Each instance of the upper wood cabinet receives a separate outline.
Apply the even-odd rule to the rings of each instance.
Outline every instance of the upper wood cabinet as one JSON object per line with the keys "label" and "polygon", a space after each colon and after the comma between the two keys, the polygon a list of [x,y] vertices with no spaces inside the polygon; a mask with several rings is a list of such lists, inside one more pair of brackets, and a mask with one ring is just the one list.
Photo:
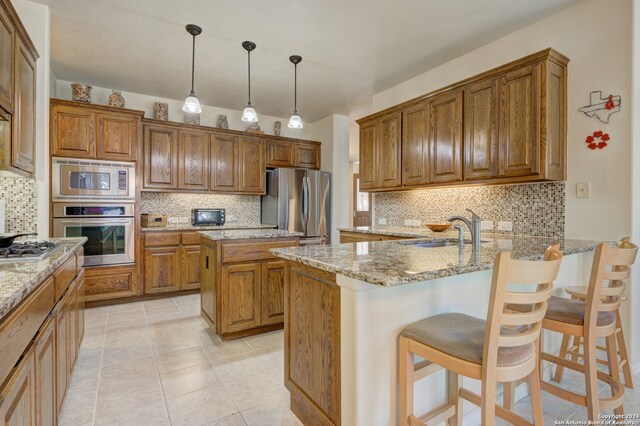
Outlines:
{"label": "upper wood cabinet", "polygon": [[178,134],[178,188],[184,189],[209,190],[210,140],[208,132],[180,130]]}
{"label": "upper wood cabinet", "polygon": [[9,16],[8,10],[0,4],[0,107],[4,108],[8,113],[13,111],[13,88],[14,74],[14,58],[15,52],[14,47],[15,33],[14,26]]}
{"label": "upper wood cabinet", "polygon": [[222,192],[238,192],[240,187],[239,180],[240,167],[239,146],[239,138],[236,136],[220,134],[213,134],[211,148],[212,153],[211,174],[212,190]]}
{"label": "upper wood cabinet", "polygon": [[144,112],[62,100],[52,98],[50,112],[50,146],[51,156],[120,161],[136,161],[138,156],[138,142],[141,136],[141,122]]}
{"label": "upper wood cabinet", "polygon": [[239,152],[240,166],[239,191],[243,193],[264,194],[266,190],[266,175],[265,152],[265,144],[263,140],[254,138],[240,138]]}
{"label": "upper wood cabinet", "polygon": [[292,167],[314,169],[320,169],[320,144],[316,142],[294,141],[277,140],[273,139],[266,139],[266,163],[267,167]]}
{"label": "upper wood cabinet", "polygon": [[175,128],[168,126],[145,126],[144,135],[144,184],[144,188],[165,189],[178,189],[178,152],[177,148],[178,142],[178,132]]}
{"label": "upper wood cabinet", "polygon": [[[360,130],[360,167],[361,189],[367,191],[384,191],[417,187],[485,183],[490,184],[527,182],[566,179],[566,69],[569,59],[551,49],[547,49],[434,92],[359,120]],[[401,146],[396,145],[398,134],[401,139]]]}
{"label": "upper wood cabinet", "polygon": [[294,144],[295,150],[295,167],[319,170],[321,166],[321,154],[320,143],[312,142],[307,143],[303,142],[297,142]]}

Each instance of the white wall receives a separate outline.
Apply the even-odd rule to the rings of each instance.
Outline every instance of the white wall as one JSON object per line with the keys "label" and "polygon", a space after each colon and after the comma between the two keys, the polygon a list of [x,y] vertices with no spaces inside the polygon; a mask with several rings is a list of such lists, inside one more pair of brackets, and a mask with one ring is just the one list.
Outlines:
{"label": "white wall", "polygon": [[49,236],[49,120],[50,68],[50,12],[48,6],[26,0],[12,0],[12,3],[36,48],[40,56],[37,62],[36,123],[36,180],[37,230],[41,238]]}
{"label": "white wall", "polygon": [[[169,106],[169,121],[183,122],[184,114],[182,110],[184,99],[180,100],[168,99],[136,93],[122,91],[125,101],[125,107],[145,111],[145,118],[153,118],[153,102],[166,102]],[[212,106],[202,105],[201,125],[216,127],[218,115],[222,114],[227,115],[229,129],[245,131],[249,124],[241,121],[242,111],[228,109]],[[273,123],[278,119],[282,124],[281,136],[305,139],[311,139],[312,127],[309,123],[304,123],[304,128],[299,130],[287,128],[288,118],[276,117],[264,115],[258,110],[259,123],[263,131],[268,134],[274,134]],[[97,104],[108,105],[108,99],[112,92],[111,89],[93,86],[91,101]],[[71,82],[58,79],[56,87],[56,97],[63,99],[71,99]],[[81,82],[90,84],[92,82]]]}
{"label": "white wall", "polygon": [[[640,1],[634,0],[633,7],[632,68],[633,72],[632,79],[632,117],[637,117],[632,122],[632,164],[637,166],[632,167],[632,241],[640,242],[640,165],[640,145],[640,123],[638,119],[640,112]],[[634,279],[629,291],[631,300],[630,319],[630,324],[640,324],[640,260],[634,267]],[[627,333],[627,338],[631,340],[630,344],[634,358],[634,365],[636,373],[640,371],[640,335],[636,330],[635,334]]]}

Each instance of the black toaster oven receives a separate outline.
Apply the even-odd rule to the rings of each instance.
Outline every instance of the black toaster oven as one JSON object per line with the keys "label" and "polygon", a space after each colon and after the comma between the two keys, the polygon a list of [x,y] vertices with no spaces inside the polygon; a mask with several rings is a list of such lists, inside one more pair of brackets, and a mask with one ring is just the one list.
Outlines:
{"label": "black toaster oven", "polygon": [[192,223],[194,226],[201,225],[216,225],[220,226],[225,224],[225,209],[192,209]]}

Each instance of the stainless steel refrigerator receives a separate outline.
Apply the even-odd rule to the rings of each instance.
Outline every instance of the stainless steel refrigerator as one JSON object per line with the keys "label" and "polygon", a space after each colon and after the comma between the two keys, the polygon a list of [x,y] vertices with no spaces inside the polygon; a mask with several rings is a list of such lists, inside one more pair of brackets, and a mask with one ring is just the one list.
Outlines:
{"label": "stainless steel refrigerator", "polygon": [[305,235],[300,240],[300,244],[328,244],[330,240],[331,196],[331,174],[327,172],[316,171],[301,169],[281,169],[267,170],[266,193],[261,200],[261,223],[273,225],[279,229],[301,232]]}

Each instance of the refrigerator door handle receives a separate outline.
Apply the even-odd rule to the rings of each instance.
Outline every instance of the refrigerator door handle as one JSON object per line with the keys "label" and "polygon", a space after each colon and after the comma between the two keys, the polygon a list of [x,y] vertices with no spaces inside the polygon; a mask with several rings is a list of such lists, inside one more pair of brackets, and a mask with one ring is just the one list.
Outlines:
{"label": "refrigerator door handle", "polygon": [[302,225],[303,231],[306,236],[307,228],[307,217],[306,217],[308,198],[307,200],[306,183],[306,177],[303,177],[302,180],[301,195],[302,193],[301,207],[301,211]]}
{"label": "refrigerator door handle", "polygon": [[310,182],[309,177],[305,177],[305,223],[308,224],[310,208]]}

